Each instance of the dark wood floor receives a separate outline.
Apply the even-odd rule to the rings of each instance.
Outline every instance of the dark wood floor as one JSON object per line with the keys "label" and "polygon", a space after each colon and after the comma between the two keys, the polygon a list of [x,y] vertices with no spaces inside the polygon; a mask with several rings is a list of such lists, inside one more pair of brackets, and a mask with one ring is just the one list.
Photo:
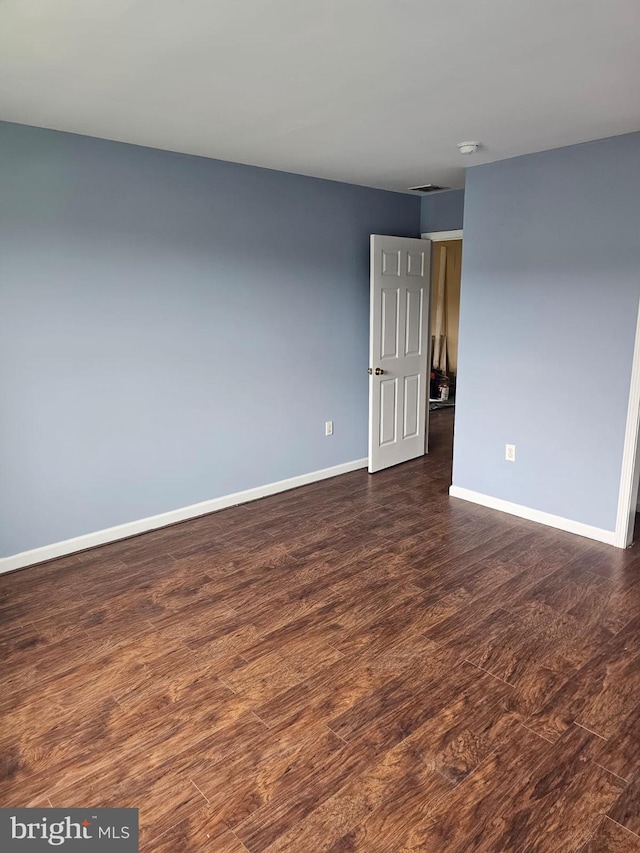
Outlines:
{"label": "dark wood floor", "polygon": [[596,853],[640,851],[640,549],[623,552],[449,498],[452,412],[433,412],[432,455],[371,477],[361,471],[0,578],[2,663],[0,804],[4,806],[139,806],[143,850],[158,853],[273,853],[534,851]]}

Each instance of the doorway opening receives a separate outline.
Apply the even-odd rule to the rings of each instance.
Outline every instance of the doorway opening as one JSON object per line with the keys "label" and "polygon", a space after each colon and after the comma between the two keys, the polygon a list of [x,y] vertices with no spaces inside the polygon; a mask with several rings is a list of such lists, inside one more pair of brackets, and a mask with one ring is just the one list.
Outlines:
{"label": "doorway opening", "polygon": [[430,351],[429,438],[438,441],[444,432],[450,432],[454,429],[457,382],[458,360],[458,341],[462,255],[462,230],[422,234],[422,238],[431,240],[431,300],[430,323],[431,346]]}

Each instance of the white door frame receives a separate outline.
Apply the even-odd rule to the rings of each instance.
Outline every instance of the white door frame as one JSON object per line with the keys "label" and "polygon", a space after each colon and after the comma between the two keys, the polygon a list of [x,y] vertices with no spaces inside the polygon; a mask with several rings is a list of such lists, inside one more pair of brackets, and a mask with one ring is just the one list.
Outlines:
{"label": "white door frame", "polygon": [[617,548],[625,548],[632,544],[640,476],[640,467],[638,460],[640,429],[640,306],[639,306],[636,325],[636,329],[625,434],[614,544]]}
{"label": "white door frame", "polygon": [[463,229],[454,230],[433,232],[426,232],[421,234],[421,239],[428,239],[434,242],[438,242],[450,240],[461,239],[463,238]]}

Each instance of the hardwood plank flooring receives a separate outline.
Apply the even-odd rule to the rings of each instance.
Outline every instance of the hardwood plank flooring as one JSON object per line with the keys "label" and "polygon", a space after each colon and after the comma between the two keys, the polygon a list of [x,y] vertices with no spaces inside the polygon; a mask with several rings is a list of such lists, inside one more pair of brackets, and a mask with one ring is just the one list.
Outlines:
{"label": "hardwood plank flooring", "polygon": [[433,412],[430,455],[371,477],[363,470],[0,577],[0,648],[2,655],[0,706],[0,804],[11,806],[134,806],[140,808],[141,850],[157,853],[441,853],[640,853],[640,548],[624,552],[449,498],[453,412]]}

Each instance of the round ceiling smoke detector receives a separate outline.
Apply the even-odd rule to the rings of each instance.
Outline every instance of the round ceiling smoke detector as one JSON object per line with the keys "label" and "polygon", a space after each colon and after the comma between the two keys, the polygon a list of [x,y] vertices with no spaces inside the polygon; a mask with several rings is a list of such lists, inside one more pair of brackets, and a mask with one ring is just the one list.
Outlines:
{"label": "round ceiling smoke detector", "polygon": [[457,145],[460,154],[464,155],[468,155],[476,153],[480,147],[480,143],[475,141],[469,141],[465,142],[462,142]]}

